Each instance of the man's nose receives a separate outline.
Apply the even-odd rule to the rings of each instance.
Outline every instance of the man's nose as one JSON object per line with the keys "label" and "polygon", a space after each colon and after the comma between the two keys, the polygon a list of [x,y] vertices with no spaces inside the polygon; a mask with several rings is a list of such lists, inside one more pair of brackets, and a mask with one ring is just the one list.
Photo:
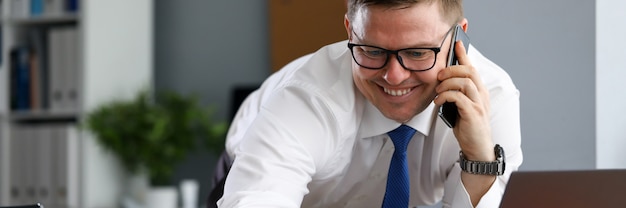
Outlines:
{"label": "man's nose", "polygon": [[400,63],[400,61],[401,61],[397,55],[392,55],[388,58],[390,59],[387,64],[387,65],[384,70],[386,70],[386,71],[383,78],[391,85],[398,85],[402,83],[402,82],[410,77],[411,73],[411,71],[405,69]]}

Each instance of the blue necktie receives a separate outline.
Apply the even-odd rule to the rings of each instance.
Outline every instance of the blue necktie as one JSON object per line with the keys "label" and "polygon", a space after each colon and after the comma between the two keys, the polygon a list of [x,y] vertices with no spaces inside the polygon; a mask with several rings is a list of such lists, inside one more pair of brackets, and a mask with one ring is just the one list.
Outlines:
{"label": "blue necktie", "polygon": [[392,157],[389,169],[388,179],[382,208],[404,208],[408,207],[409,199],[410,184],[406,154],[407,145],[417,130],[405,125],[401,125],[401,126],[387,133],[394,144],[395,150]]}

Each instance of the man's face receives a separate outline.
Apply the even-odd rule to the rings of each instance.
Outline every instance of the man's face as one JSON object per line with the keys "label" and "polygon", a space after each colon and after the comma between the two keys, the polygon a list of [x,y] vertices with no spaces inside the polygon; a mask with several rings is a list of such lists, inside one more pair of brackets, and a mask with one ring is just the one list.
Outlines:
{"label": "man's face", "polygon": [[435,65],[429,71],[416,72],[405,70],[398,61],[396,55],[391,55],[384,68],[377,70],[363,68],[353,61],[352,65],[353,77],[356,86],[362,94],[388,118],[400,122],[406,122],[426,108],[436,96],[435,88],[439,83],[437,76],[438,72],[446,67],[446,60],[450,44],[450,39],[447,34],[448,29],[452,26],[441,18],[439,6],[436,2],[431,4],[417,4],[408,8],[392,9],[377,6],[363,7],[356,13],[353,22],[346,21],[346,28],[349,33],[351,43],[375,46],[391,50],[395,50],[407,48],[438,47],[442,46],[441,51],[437,54]]}

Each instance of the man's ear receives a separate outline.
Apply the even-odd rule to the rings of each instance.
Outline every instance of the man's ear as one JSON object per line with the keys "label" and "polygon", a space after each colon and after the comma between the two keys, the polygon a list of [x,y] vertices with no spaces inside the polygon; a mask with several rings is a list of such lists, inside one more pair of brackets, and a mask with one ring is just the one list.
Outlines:
{"label": "man's ear", "polygon": [[468,24],[468,20],[465,18],[462,19],[464,20],[461,20],[458,24],[463,28],[464,32],[468,33],[467,32]]}
{"label": "man's ear", "polygon": [[347,16],[347,15],[348,14],[344,15],[344,24],[348,38],[348,40],[350,40],[351,42],[351,39],[352,35],[351,37],[352,32],[351,31],[350,22]]}

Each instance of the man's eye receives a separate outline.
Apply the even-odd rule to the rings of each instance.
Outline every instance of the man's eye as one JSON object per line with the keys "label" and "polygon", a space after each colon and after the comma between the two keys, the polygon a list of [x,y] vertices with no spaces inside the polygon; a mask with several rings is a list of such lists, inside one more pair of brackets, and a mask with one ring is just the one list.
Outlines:
{"label": "man's eye", "polygon": [[433,51],[427,50],[406,50],[402,51],[402,56],[413,60],[420,60],[429,59],[433,57],[434,55]]}
{"label": "man's eye", "polygon": [[407,56],[414,57],[421,57],[425,55],[425,52],[423,51],[419,51],[412,50],[408,51],[405,51],[405,53]]}
{"label": "man's eye", "polygon": [[373,49],[369,50],[368,51],[367,49],[363,51],[366,56],[371,57],[377,57],[382,56],[386,53],[384,51],[380,50]]}

